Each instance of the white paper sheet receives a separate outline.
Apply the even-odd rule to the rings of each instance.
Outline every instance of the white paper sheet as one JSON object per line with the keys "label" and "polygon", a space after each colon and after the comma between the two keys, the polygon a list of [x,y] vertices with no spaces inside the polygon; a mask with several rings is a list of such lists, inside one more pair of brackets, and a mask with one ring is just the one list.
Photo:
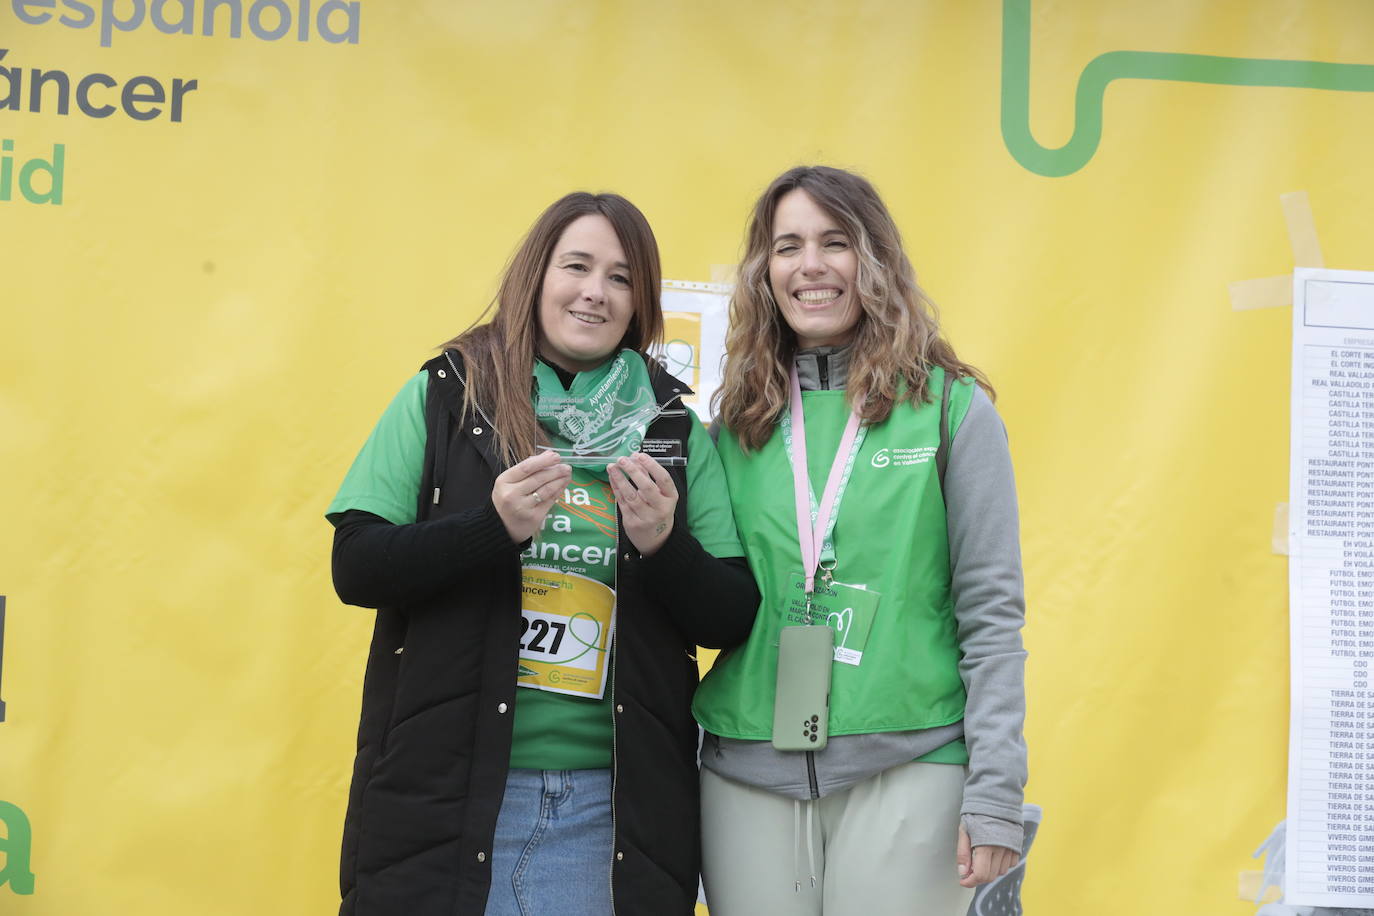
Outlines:
{"label": "white paper sheet", "polygon": [[729,300],[733,287],[729,285],[665,280],[661,299],[665,320],[664,348],[654,350],[669,372],[690,386],[695,393],[683,400],[708,424],[713,417],[710,407],[711,397],[720,385]]}
{"label": "white paper sheet", "polygon": [[1285,902],[1296,905],[1374,908],[1374,694],[1369,687],[1369,668],[1374,659],[1374,273],[1300,268],[1294,273],[1289,547],[1290,565],[1291,702]]}

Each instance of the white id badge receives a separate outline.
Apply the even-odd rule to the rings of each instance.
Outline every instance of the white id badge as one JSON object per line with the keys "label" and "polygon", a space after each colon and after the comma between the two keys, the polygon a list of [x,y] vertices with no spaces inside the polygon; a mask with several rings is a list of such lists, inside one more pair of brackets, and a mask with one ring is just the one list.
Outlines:
{"label": "white id badge", "polygon": [[[833,582],[827,585],[818,578],[811,599],[811,612],[816,622],[825,624],[835,630],[834,661],[853,666],[860,666],[881,597],[880,593],[864,586]],[[789,594],[794,596],[786,619],[792,622],[801,622],[805,619],[804,580],[800,574],[793,574],[789,583]]]}

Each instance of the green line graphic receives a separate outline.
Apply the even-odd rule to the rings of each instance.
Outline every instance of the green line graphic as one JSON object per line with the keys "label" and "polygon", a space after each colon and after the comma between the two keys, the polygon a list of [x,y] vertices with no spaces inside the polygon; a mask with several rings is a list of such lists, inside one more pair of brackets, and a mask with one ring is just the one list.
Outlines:
{"label": "green line graphic", "polygon": [[1374,65],[1328,63],[1309,61],[1223,57],[1178,53],[1119,51],[1103,53],[1088,63],[1080,76],[1075,97],[1075,127],[1069,142],[1057,149],[1047,149],[1034,139],[1029,125],[1030,0],[1003,0],[1003,47],[1001,127],[1005,145],[1016,160],[1028,170],[1047,177],[1061,177],[1079,170],[1093,157],[1102,136],[1103,97],[1109,82],[1119,79],[1148,79],[1226,85],[1301,88],[1374,93]]}

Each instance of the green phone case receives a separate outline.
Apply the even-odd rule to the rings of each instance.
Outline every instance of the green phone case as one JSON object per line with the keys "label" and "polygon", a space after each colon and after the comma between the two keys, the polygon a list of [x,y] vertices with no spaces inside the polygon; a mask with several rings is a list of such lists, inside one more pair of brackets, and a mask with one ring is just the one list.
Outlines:
{"label": "green phone case", "polygon": [[829,697],[834,649],[835,630],[827,626],[790,626],[780,630],[778,666],[772,743],[775,748],[786,751],[814,751],[823,749],[827,745]]}

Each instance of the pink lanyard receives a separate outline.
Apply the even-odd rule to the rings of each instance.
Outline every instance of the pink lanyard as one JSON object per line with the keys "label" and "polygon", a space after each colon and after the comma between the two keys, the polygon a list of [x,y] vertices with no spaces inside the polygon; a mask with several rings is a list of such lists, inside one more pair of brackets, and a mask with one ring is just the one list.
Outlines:
{"label": "pink lanyard", "polygon": [[797,528],[805,577],[805,590],[808,597],[813,593],[815,573],[834,509],[837,496],[861,421],[858,415],[851,409],[843,435],[832,463],[817,514],[812,523],[810,511],[812,494],[807,457],[801,390],[796,369],[794,365],[790,371],[790,395],[791,451],[796,507]]}

